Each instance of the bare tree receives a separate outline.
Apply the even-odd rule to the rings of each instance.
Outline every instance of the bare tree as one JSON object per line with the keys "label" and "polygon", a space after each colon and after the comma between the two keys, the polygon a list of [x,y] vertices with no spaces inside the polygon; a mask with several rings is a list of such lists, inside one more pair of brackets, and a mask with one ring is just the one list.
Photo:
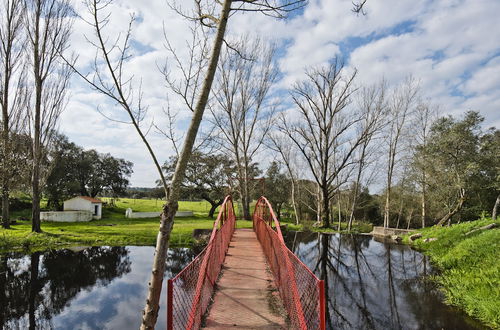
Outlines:
{"label": "bare tree", "polygon": [[297,196],[299,195],[299,191],[298,176],[295,164],[296,164],[296,160],[294,156],[294,152],[293,145],[289,143],[285,137],[276,133],[269,135],[269,142],[267,145],[268,148],[275,152],[279,153],[280,156],[284,163],[291,181],[292,186],[291,189],[291,196],[292,206],[294,210],[295,218],[295,222],[298,226],[299,223],[300,207],[297,202]]}
{"label": "bare tree", "polygon": [[409,77],[402,85],[395,89],[390,99],[389,106],[389,122],[386,140],[387,142],[387,151],[388,155],[387,159],[386,188],[384,212],[384,227],[390,227],[390,212],[391,190],[394,173],[397,162],[400,156],[402,141],[406,133],[408,119],[416,104],[418,93],[418,87],[414,79]]}
{"label": "bare tree", "polygon": [[357,171],[356,178],[354,182],[354,188],[351,207],[351,211],[349,217],[347,229],[349,232],[352,228],[352,224],[354,219],[354,213],[364,172],[366,168],[370,163],[370,157],[378,148],[372,148],[372,143],[386,123],[386,112],[387,108],[386,93],[386,87],[385,82],[381,82],[380,85],[362,89],[358,95],[358,106],[362,114],[362,118],[360,128],[365,137],[357,151]]}
{"label": "bare tree", "polygon": [[13,155],[16,149],[14,145],[16,140],[11,135],[20,132],[24,125],[24,110],[26,106],[27,96],[25,85],[25,74],[24,51],[23,44],[24,40],[23,27],[23,16],[25,13],[25,6],[24,1],[18,0],[2,0],[0,4],[0,95],[0,102],[2,118],[1,137],[2,147],[1,151],[0,164],[2,204],[2,225],[5,229],[10,227],[9,200],[10,188],[15,172],[16,164]]}
{"label": "bare tree", "polygon": [[287,134],[300,151],[321,191],[322,206],[321,211],[323,226],[330,227],[330,202],[338,188],[345,183],[346,176],[341,173],[354,164],[354,153],[367,137],[365,131],[357,129],[362,119],[361,113],[349,107],[352,101],[351,97],[354,91],[353,82],[356,76],[356,71],[350,74],[345,73],[343,66],[338,60],[334,60],[328,66],[306,71],[307,79],[296,84],[290,92],[298,112],[297,120],[293,121],[283,115],[280,129]]}
{"label": "bare tree", "polygon": [[238,173],[239,192],[242,202],[243,214],[246,221],[251,219],[250,210],[251,194],[250,189],[251,169],[254,157],[262,145],[267,134],[271,128],[271,120],[274,107],[266,101],[271,86],[275,80],[277,74],[277,70],[273,60],[275,47],[267,46],[258,39],[252,41],[247,38],[242,38],[237,44],[237,52],[229,48],[220,56],[219,71],[214,89],[214,105],[210,107],[213,122],[219,133],[220,147],[228,153],[235,162]]}
{"label": "bare tree", "polygon": [[[422,102],[416,107],[415,116],[415,137],[414,135],[415,143],[414,148],[421,149],[427,145],[432,123],[435,122],[437,110],[428,103]],[[415,161],[415,166],[418,172],[419,172],[417,182],[420,186],[421,206],[421,225],[423,229],[425,226],[425,220],[427,216],[427,188],[428,184],[427,179],[427,160],[425,151],[417,154]]]}
{"label": "bare tree", "polygon": [[72,25],[70,20],[73,15],[72,9],[68,0],[32,0],[27,2],[27,11],[25,24],[29,41],[28,48],[32,73],[32,82],[34,86],[34,98],[28,112],[29,126],[33,142],[32,167],[32,198],[33,202],[32,213],[32,231],[41,233],[40,220],[40,192],[42,149],[49,144],[57,124],[58,119],[66,104],[66,92],[68,87],[71,70],[60,60],[60,56],[67,47]]}

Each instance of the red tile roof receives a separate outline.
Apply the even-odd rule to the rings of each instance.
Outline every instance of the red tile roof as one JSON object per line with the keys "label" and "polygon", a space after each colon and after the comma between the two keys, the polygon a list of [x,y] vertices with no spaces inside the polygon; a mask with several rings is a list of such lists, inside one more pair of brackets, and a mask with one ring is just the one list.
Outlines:
{"label": "red tile roof", "polygon": [[102,203],[102,201],[91,197],[85,196],[78,196],[74,198],[81,198],[89,201],[93,203]]}

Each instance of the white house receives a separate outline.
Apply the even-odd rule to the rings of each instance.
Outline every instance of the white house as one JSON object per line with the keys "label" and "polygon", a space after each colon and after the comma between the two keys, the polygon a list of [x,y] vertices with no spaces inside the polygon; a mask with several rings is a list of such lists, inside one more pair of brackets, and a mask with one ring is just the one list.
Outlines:
{"label": "white house", "polygon": [[102,213],[102,201],[97,199],[86,196],[78,196],[64,202],[64,211],[90,211],[93,219],[101,219]]}

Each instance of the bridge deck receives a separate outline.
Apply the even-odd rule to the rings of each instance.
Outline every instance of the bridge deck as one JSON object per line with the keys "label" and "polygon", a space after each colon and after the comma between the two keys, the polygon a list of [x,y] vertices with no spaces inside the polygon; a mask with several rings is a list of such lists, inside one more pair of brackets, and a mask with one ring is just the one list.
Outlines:
{"label": "bridge deck", "polygon": [[227,328],[244,329],[281,329],[285,327],[284,319],[273,309],[270,296],[274,296],[274,300],[280,304],[279,295],[270,292],[277,293],[271,273],[267,269],[266,259],[254,232],[250,229],[237,229],[234,234],[225,259],[221,277],[217,285],[218,288],[206,322],[206,329],[223,329]]}

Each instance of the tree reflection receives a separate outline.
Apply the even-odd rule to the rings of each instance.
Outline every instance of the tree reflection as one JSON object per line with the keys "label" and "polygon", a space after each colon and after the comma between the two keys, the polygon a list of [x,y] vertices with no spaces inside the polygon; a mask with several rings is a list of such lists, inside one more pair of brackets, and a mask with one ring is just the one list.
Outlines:
{"label": "tree reflection", "polygon": [[442,302],[442,298],[428,281],[422,280],[430,271],[427,258],[423,255],[407,246],[379,242],[368,236],[330,234],[288,233],[288,245],[293,248],[293,252],[321,279],[325,280],[327,316],[327,326],[331,329],[426,329],[457,328],[457,324],[468,324],[465,316],[455,313]]}
{"label": "tree reflection", "polygon": [[91,247],[78,252],[67,250],[51,251],[43,253],[35,252],[29,256],[13,253],[0,256],[0,326],[5,329],[16,328],[27,328],[31,329],[46,328],[51,328],[50,322],[53,316],[60,313],[64,308],[81,290],[97,285],[106,286],[114,279],[130,272],[130,262],[127,249],[123,247]]}

